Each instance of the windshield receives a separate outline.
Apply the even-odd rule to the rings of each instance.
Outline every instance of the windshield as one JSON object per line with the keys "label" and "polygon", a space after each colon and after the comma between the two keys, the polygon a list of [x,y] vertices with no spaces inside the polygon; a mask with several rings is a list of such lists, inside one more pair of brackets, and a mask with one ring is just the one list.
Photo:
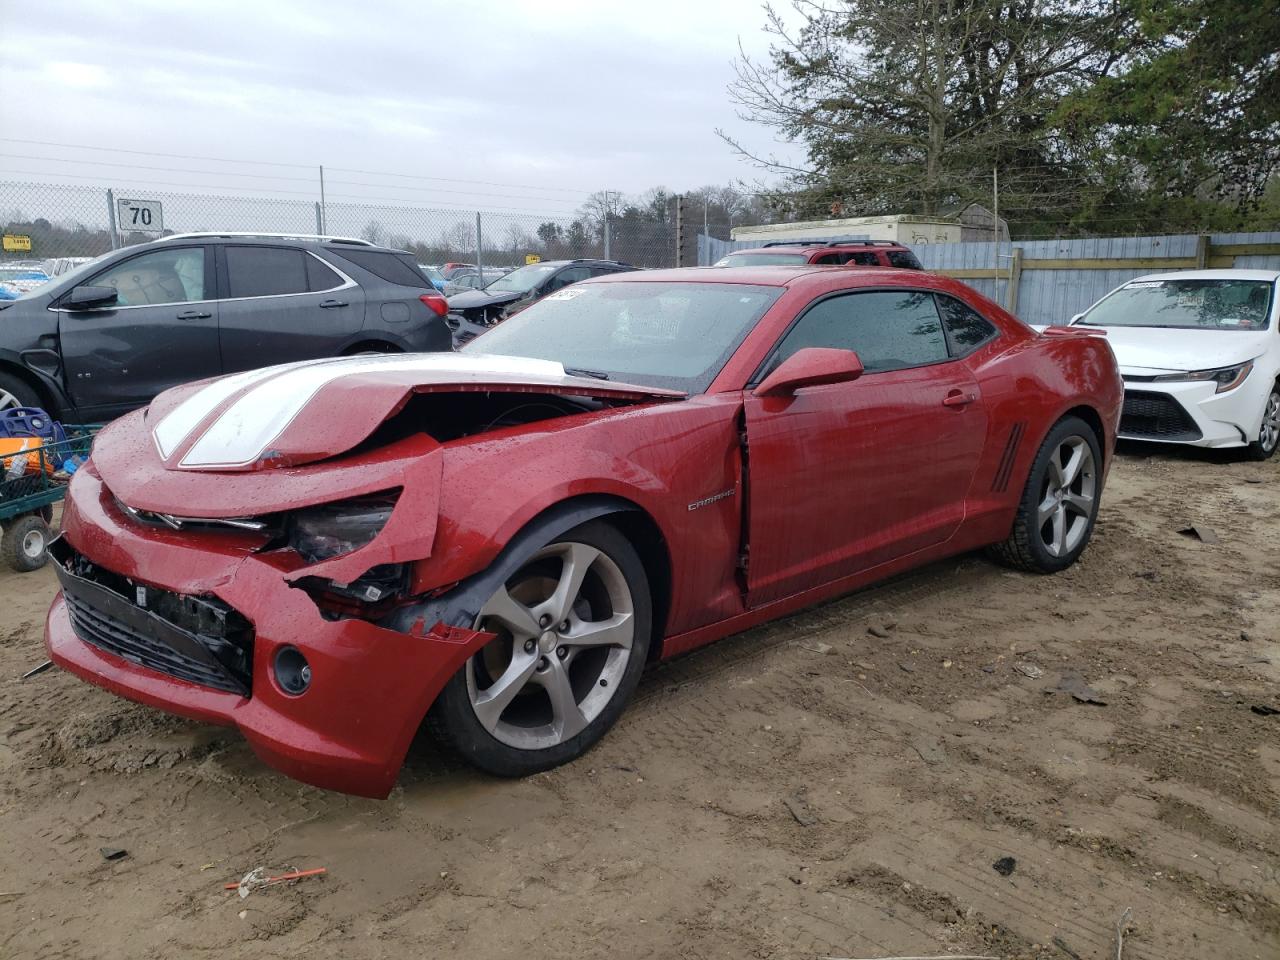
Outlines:
{"label": "windshield", "polygon": [[463,347],[462,352],[473,354],[496,354],[558,361],[567,368],[618,380],[694,393],[703,392],[762,315],[785,288],[739,284],[621,281],[578,284],[555,292]]}
{"label": "windshield", "polygon": [[799,253],[748,253],[744,252],[730,254],[717,262],[715,266],[731,267],[744,266],[790,265],[802,265],[808,263],[808,255]]}
{"label": "windshield", "polygon": [[1085,313],[1078,323],[1091,326],[1182,328],[1191,329],[1257,331],[1267,329],[1274,286],[1271,281],[1236,279],[1188,279],[1133,281],[1109,295]]}
{"label": "windshield", "polygon": [[485,289],[490,292],[527,293],[558,269],[562,265],[538,263],[524,266],[490,283]]}

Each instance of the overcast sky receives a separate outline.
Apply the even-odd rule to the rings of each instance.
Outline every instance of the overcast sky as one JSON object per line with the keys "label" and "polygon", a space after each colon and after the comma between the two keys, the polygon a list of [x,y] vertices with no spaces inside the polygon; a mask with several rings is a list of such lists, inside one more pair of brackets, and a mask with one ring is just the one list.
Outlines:
{"label": "overcast sky", "polygon": [[[675,190],[760,176],[715,136],[721,126],[762,151],[789,155],[766,131],[738,121],[726,92],[738,44],[758,55],[767,48],[763,14],[756,0],[488,0],[481,4],[455,0],[224,0],[184,4],[171,0],[0,0],[0,179],[41,180],[41,174],[75,174],[81,181],[136,189],[151,183],[246,187],[301,196],[315,191],[316,172],[303,167],[244,165],[18,143],[12,138],[160,153],[325,166],[330,198],[373,197],[551,212],[572,209],[587,191],[608,188],[635,193],[660,183]],[[376,177],[351,170],[402,173],[511,185],[500,186]]]}

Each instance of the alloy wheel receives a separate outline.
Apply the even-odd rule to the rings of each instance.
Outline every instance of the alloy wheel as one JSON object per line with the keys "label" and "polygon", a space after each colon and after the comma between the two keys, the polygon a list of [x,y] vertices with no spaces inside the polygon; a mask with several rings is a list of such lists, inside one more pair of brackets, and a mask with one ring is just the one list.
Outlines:
{"label": "alloy wheel", "polygon": [[1090,528],[1097,491],[1096,465],[1091,447],[1082,436],[1069,436],[1051,453],[1037,512],[1037,527],[1044,547],[1052,557],[1062,557],[1072,552],[1082,541]]}
{"label": "alloy wheel", "polygon": [[1263,416],[1259,437],[1259,446],[1267,453],[1272,452],[1280,440],[1280,392],[1273,390],[1268,397]]}
{"label": "alloy wheel", "polygon": [[617,563],[606,552],[585,543],[563,542],[545,547],[491,597],[477,616],[476,628],[494,633],[496,637],[466,663],[466,681],[471,707],[480,723],[497,741],[519,749],[536,750],[560,745],[583,731],[602,712],[619,689],[631,656],[635,630],[633,598],[627,581]]}
{"label": "alloy wheel", "polygon": [[22,403],[15,395],[8,391],[0,388],[0,411],[21,407]]}

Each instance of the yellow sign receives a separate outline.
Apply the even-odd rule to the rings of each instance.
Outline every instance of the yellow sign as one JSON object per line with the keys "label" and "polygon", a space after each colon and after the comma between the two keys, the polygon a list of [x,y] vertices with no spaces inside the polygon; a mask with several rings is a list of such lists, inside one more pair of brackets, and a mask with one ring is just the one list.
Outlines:
{"label": "yellow sign", "polygon": [[526,265],[538,263],[542,260],[539,254],[526,254],[525,261]]}
{"label": "yellow sign", "polygon": [[31,240],[30,236],[24,235],[11,235],[7,234],[3,236],[3,250],[6,252],[29,252],[32,248]]}

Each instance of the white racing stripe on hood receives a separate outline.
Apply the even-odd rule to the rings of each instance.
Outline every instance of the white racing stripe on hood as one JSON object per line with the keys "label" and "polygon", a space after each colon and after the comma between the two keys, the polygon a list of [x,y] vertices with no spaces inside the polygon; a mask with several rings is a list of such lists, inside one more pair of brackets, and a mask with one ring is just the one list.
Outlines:
{"label": "white racing stripe on hood", "polygon": [[167,459],[198,425],[218,406],[239,390],[253,382],[263,380],[300,366],[333,361],[329,359],[306,361],[254,370],[227,376],[194,393],[167,414],[153,430],[153,437],[162,459]]}
{"label": "white racing stripe on hood", "polygon": [[[323,387],[345,377],[375,373],[411,373],[421,375],[423,383],[444,382],[472,383],[506,377],[528,378],[551,383],[567,376],[558,362],[499,356],[467,356],[443,353],[357,357],[324,362],[288,365],[230,378],[235,384],[220,380],[203,389],[166,417],[155,429],[157,446],[161,446],[160,432],[165,430],[164,449],[176,450],[211,410],[248,384],[248,389],[209,425],[182,458],[181,466],[189,468],[246,466],[256,462]],[[193,404],[171,428],[167,424],[189,404]]]}

